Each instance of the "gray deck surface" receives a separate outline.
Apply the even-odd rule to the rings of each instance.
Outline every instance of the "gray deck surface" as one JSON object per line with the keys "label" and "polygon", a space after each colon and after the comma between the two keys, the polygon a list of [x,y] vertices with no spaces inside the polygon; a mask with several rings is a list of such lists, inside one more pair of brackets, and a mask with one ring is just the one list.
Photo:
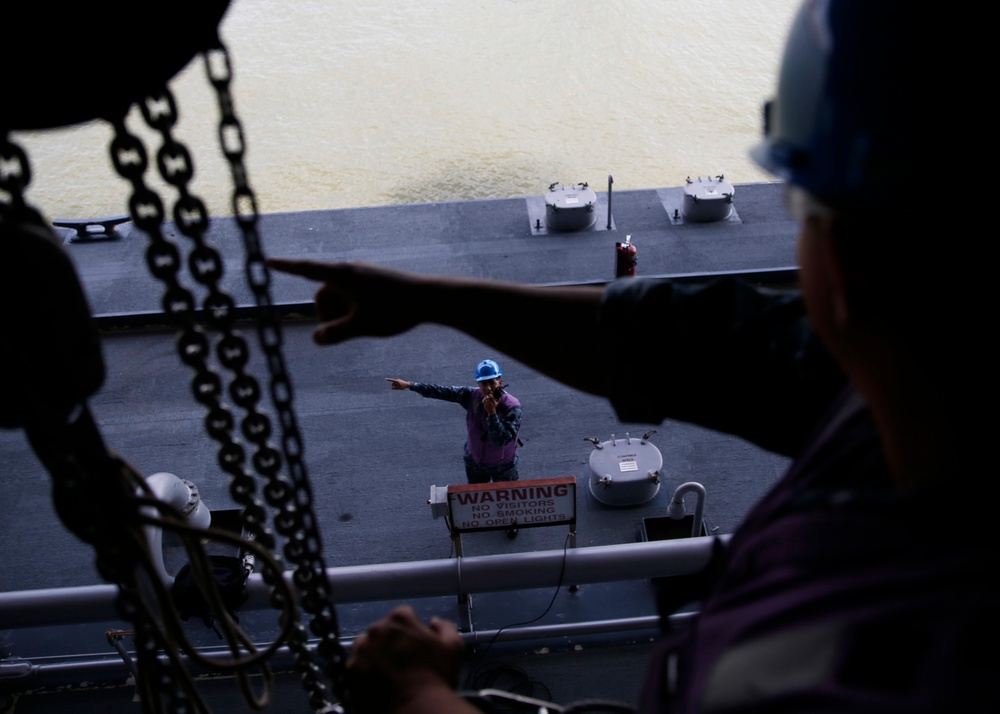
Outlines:
{"label": "gray deck surface", "polygon": [[[360,340],[335,348],[319,349],[310,341],[311,321],[288,321],[284,342],[328,566],[450,558],[453,549],[443,520],[434,520],[426,503],[431,485],[465,482],[461,459],[465,420],[459,407],[389,390],[385,376],[449,384],[469,384],[473,365],[485,356],[496,357],[524,410],[521,479],[570,475],[578,477],[579,546],[634,542],[640,538],[643,517],[663,516],[674,486],[693,479],[706,486],[706,524],[720,534],[732,531],[750,504],[782,473],[787,461],[739,440],[684,424],[638,425],[620,423],[606,402],[571,390],[451,330],[426,325],[393,340]],[[629,233],[638,248],[638,275],[764,270],[794,266],[794,225],[785,217],[778,184],[737,185],[735,218],[716,224],[675,224],[668,215],[672,202],[679,206],[680,188],[614,193],[614,231],[606,231],[606,194],[599,194],[604,213],[594,230],[575,234],[540,234],[532,228],[536,199],[510,199],[266,215],[260,228],[267,255],[332,260],[364,260],[428,273],[475,276],[541,284],[608,281],[613,275],[614,243]],[[143,472],[168,471],[195,482],[210,509],[232,509],[227,482],[215,462],[215,446],[202,431],[203,410],[189,395],[190,372],[179,363],[170,331],[144,329],[108,331],[102,340],[109,378],[90,404],[107,442]],[[91,551],[62,528],[51,507],[49,478],[18,431],[0,432],[0,500],[5,507],[0,523],[0,591],[99,584]],[[596,696],[634,701],[649,637],[638,642],[575,642],[551,643],[502,648],[490,652],[524,669],[562,702]],[[145,238],[132,227],[120,240],[66,246],[81,275],[95,314],[119,316],[158,311],[160,289],[144,268]],[[664,483],[656,499],[639,507],[611,508],[596,502],[587,490],[585,468],[591,447],[583,438],[639,435],[651,428],[664,458]],[[562,589],[543,622],[560,622],[588,611],[588,617],[618,617],[655,612],[649,583]],[[101,627],[69,627],[0,633],[0,656],[30,657],[72,652],[110,653]],[[476,597],[475,619],[479,629],[496,628],[540,616],[553,596],[551,591]],[[467,556],[563,548],[566,527],[525,529],[511,542],[500,531],[464,537]],[[234,222],[223,218],[214,222],[210,237],[227,258],[227,288],[242,305],[252,301],[242,282],[242,252]],[[343,634],[356,633],[394,603],[340,607]],[[276,303],[309,302],[316,286],[284,276],[274,276],[273,292]],[[77,705],[94,696],[93,711],[128,711],[128,695],[75,693],[69,700]],[[62,711],[62,702],[53,693],[22,698],[16,711]],[[453,598],[417,603],[423,612],[457,618]],[[298,711],[304,704],[295,683],[283,682],[284,705],[275,711]],[[590,336],[582,335],[566,352],[591,349]]]}

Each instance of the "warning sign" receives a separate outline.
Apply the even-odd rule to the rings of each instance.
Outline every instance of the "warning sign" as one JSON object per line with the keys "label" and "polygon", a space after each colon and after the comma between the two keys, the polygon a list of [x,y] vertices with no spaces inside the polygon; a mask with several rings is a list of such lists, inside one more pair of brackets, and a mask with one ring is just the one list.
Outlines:
{"label": "warning sign", "polygon": [[532,527],[576,523],[576,480],[573,476],[544,479],[471,485],[454,485],[448,487],[448,506],[453,530],[457,532]]}

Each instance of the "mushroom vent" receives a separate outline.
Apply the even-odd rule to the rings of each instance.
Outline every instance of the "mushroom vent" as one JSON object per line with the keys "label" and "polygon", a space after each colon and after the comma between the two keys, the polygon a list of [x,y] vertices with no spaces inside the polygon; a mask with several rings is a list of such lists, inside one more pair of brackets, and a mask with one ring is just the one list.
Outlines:
{"label": "mushroom vent", "polygon": [[602,442],[595,438],[588,438],[594,445],[588,461],[589,484],[591,493],[596,500],[610,506],[631,506],[645,503],[653,499],[659,490],[663,463],[661,451],[647,439],[655,432],[649,432],[641,438],[635,438],[628,435],[623,439],[616,439],[613,434],[611,440]]}
{"label": "mushroom vent", "polygon": [[710,177],[704,180],[700,176],[695,182],[688,178],[684,189],[683,214],[685,219],[694,222],[712,222],[728,219],[733,209],[732,205],[734,192],[734,187],[729,182],[725,181],[723,175],[714,178]]}
{"label": "mushroom vent", "polygon": [[589,228],[596,222],[597,215],[595,209],[597,198],[595,192],[589,189],[587,183],[581,183],[571,186],[561,186],[558,182],[550,185],[549,190],[545,197],[546,209],[546,225],[553,231],[573,232]]}

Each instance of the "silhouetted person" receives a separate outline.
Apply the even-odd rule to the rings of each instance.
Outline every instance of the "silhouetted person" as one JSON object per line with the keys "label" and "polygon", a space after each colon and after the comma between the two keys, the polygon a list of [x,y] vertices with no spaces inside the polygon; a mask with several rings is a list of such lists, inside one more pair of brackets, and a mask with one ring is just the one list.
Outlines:
{"label": "silhouetted person", "polygon": [[[801,294],[775,293],[729,279],[698,286],[643,279],[618,280],[606,289],[532,287],[486,281],[421,276],[367,265],[274,261],[276,268],[320,281],[318,343],[331,345],[357,336],[391,336],[425,322],[453,327],[564,383],[609,398],[623,421],[682,419],[746,438],[795,459],[787,473],[746,517],[719,558],[696,619],[664,637],[653,659],[641,705],[643,712],[997,712],[998,556],[988,526],[995,489],[982,410],[993,407],[994,351],[983,342],[995,318],[981,260],[967,259],[978,235],[957,224],[952,239],[930,246],[915,242],[915,229],[892,198],[915,173],[911,123],[935,101],[911,102],[921,78],[910,52],[914,7],[911,3],[831,0],[805,3],[792,26],[763,141],[752,155],[788,183],[789,210],[797,222]],[[437,619],[426,626],[402,607],[358,638],[350,666],[362,704],[399,713],[476,711],[454,693],[463,649],[454,627]],[[477,318],[502,306],[520,318],[500,333]],[[961,151],[943,131],[931,151]],[[653,331],[660,339],[623,341],[614,336]],[[602,349],[575,350],[579,334]],[[938,275],[961,276],[947,284],[933,278]]]}

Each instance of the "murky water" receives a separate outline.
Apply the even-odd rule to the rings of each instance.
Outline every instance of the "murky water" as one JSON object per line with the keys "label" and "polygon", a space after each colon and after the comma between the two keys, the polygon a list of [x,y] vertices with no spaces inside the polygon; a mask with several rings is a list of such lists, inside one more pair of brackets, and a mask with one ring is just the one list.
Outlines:
{"label": "murky water", "polygon": [[[234,59],[236,107],[245,125],[250,175],[262,212],[273,212],[530,195],[544,192],[551,182],[587,182],[602,191],[613,174],[616,190],[678,185],[688,176],[724,174],[733,184],[770,179],[745,156],[760,134],[761,103],[772,94],[785,34],[798,0],[709,0],[700,3],[646,0],[480,0],[442,0],[420,3],[234,0],[220,31]],[[27,197],[49,217],[83,217],[126,212],[127,185],[114,174],[107,156],[110,128],[99,123],[66,129],[13,135],[30,153],[34,177]],[[198,59],[171,83],[183,115],[177,136],[193,148],[197,170],[194,188],[217,216],[229,214],[228,173],[215,146],[217,109]]]}

